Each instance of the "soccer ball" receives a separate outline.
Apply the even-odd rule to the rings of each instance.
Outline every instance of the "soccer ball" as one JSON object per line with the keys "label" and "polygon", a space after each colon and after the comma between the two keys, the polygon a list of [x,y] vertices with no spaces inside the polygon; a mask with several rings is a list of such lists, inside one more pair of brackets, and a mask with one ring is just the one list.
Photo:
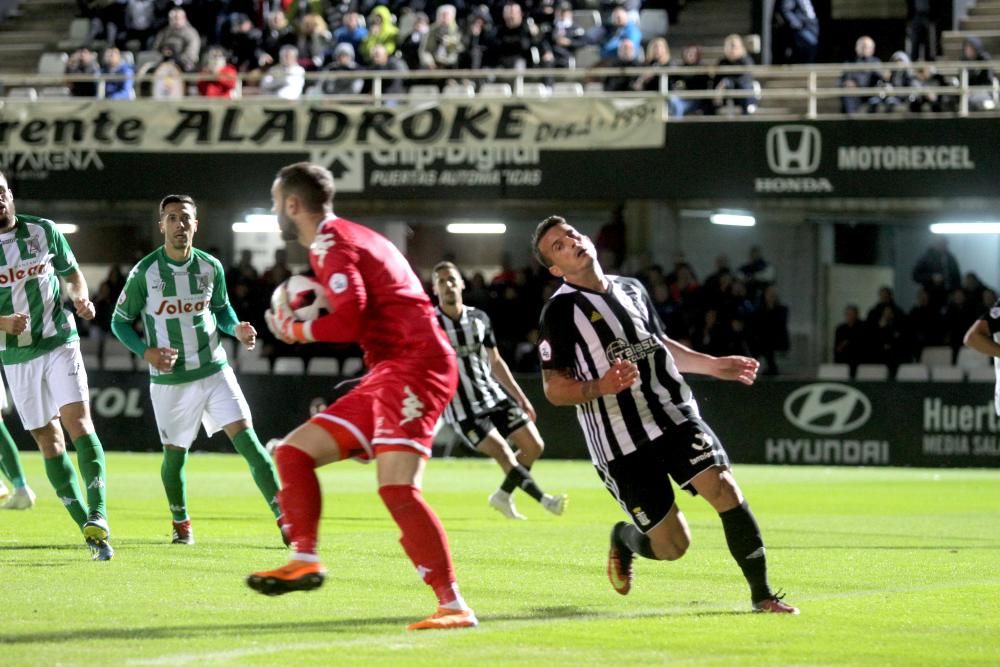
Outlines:
{"label": "soccer ball", "polygon": [[296,319],[304,321],[310,321],[330,313],[323,286],[319,283],[306,275],[293,275],[276,288],[272,295],[271,301],[272,309],[278,309],[281,305],[290,309]]}

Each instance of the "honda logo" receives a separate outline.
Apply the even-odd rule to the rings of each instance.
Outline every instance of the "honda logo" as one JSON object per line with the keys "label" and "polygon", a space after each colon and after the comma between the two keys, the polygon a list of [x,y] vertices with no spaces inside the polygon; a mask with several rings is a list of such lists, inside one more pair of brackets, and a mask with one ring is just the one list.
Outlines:
{"label": "honda logo", "polygon": [[771,128],[766,135],[766,152],[768,165],[773,173],[785,175],[800,175],[813,173],[818,169],[821,157],[821,134],[817,128],[804,125],[780,125]]}
{"label": "honda logo", "polygon": [[844,433],[857,429],[866,423],[871,415],[871,404],[868,398],[860,391],[850,386],[836,383],[814,383],[795,390],[786,399],[784,405],[784,413],[789,422],[801,429],[815,434],[832,435]]}

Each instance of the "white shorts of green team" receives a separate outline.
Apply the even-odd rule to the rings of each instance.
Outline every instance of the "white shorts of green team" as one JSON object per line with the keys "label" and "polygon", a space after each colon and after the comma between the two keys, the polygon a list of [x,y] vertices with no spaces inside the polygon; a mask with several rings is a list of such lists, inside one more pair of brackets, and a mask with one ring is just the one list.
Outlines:
{"label": "white shorts of green team", "polygon": [[250,410],[231,367],[226,367],[221,371],[199,380],[176,385],[150,384],[150,394],[159,433],[162,444],[188,449],[198,435],[199,426],[204,426],[206,433],[210,437],[227,425],[242,420],[251,423]]}
{"label": "white shorts of green team", "polygon": [[62,407],[75,402],[89,401],[88,381],[78,341],[72,341],[29,361],[4,366],[14,405],[25,429],[30,430],[41,428],[57,417]]}

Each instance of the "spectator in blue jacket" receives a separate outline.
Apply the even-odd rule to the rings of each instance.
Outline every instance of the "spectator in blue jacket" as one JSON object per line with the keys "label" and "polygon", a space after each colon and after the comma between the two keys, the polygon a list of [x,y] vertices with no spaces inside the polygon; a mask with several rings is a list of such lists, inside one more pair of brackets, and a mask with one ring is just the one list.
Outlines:
{"label": "spectator in blue jacket", "polygon": [[124,60],[119,49],[111,47],[105,50],[102,61],[103,63],[102,74],[118,77],[126,77],[122,79],[110,79],[105,82],[105,99],[132,99],[134,95],[133,87],[134,67]]}
{"label": "spectator in blue jacket", "polygon": [[602,60],[609,61],[617,57],[619,44],[623,39],[627,39],[637,46],[642,43],[642,36],[639,27],[634,21],[630,20],[628,12],[624,6],[618,6],[611,12],[610,25],[605,27],[605,37],[601,44],[600,53]]}

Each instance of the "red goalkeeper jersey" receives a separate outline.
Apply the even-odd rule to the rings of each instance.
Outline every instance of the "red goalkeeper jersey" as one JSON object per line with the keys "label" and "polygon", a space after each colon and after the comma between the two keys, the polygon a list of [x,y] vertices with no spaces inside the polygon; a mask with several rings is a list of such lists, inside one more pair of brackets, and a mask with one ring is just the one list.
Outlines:
{"label": "red goalkeeper jersey", "polygon": [[332,313],[312,322],[311,333],[318,342],[357,342],[363,348],[367,367],[389,359],[421,358],[453,354],[452,348],[437,324],[431,302],[419,280],[400,251],[384,236],[364,226],[336,216],[321,223],[309,250],[309,259],[317,280],[324,285]]}

